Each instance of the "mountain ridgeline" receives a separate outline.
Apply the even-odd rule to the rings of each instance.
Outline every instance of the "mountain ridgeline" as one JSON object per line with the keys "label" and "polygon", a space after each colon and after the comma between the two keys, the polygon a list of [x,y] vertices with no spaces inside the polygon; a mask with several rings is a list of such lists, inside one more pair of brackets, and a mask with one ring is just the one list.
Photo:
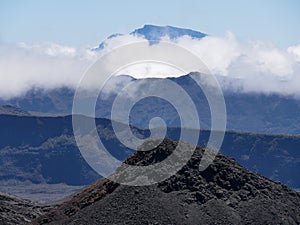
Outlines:
{"label": "mountain ridgeline", "polygon": [[[206,36],[208,36],[207,35],[198,31],[193,30],[189,29],[181,28],[170,26],[159,26],[147,24],[140,28],[136,29],[132,32],[129,34],[132,35],[139,36],[144,38],[150,42],[150,44],[154,44],[159,42],[163,38],[167,36],[168,37],[172,40],[184,36],[188,36],[195,39],[200,39]],[[123,36],[123,34],[117,33],[111,35],[96,48],[94,50],[99,51],[106,47],[106,41],[119,36]]]}
{"label": "mountain ridgeline", "polygon": [[[221,86],[226,85],[223,89],[227,113],[227,130],[231,130],[256,133],[283,134],[300,134],[300,113],[300,99],[293,96],[287,96],[278,94],[246,93],[241,90],[228,88],[233,83],[239,84],[240,80],[236,78],[217,76]],[[72,112],[72,106],[75,89],[67,87],[58,87],[54,89],[47,90],[37,87],[35,87],[22,96],[6,100],[0,98],[0,105],[10,105],[21,109],[35,115],[47,114],[64,115],[70,115]],[[137,103],[132,110],[130,123],[135,126],[144,127],[148,128],[148,121],[154,116],[159,116],[163,118],[168,126],[176,127],[181,126],[178,114],[170,104],[161,99],[153,98],[147,98]],[[166,35],[171,39],[176,39],[185,36],[195,39],[202,39],[209,35],[194,30],[169,26],[159,26],[146,24],[142,27],[134,30],[129,34],[143,37],[151,43],[155,43],[161,41]],[[205,95],[192,78],[192,73],[187,75],[176,78],[172,78],[172,73],[168,79],[181,86],[194,102],[200,116],[201,128],[210,129],[210,110]],[[96,107],[96,117],[110,119],[111,108],[117,94],[127,83],[137,81],[132,77],[125,75],[111,78],[105,85],[104,97],[99,97]],[[124,34],[112,34],[98,46],[94,51],[101,51],[106,45],[108,40],[115,38]],[[159,83],[161,79],[151,79],[143,79],[145,86],[149,86],[154,83]],[[0,112],[11,110],[5,106]],[[176,90],[170,90],[171,94],[176,94]],[[124,96],[124,101],[130,100]],[[160,86],[158,85],[158,94]]]}
{"label": "mountain ridgeline", "polygon": [[[240,93],[228,91],[224,91],[224,96],[227,113],[227,130],[232,130],[245,132],[278,134],[300,134],[300,128],[298,125],[300,122],[300,103],[299,99],[289,96],[271,94],[269,95],[253,93]],[[48,114],[65,115],[71,114],[72,110],[73,97],[75,91],[67,88],[47,90],[32,90],[22,97],[8,100],[0,100],[0,105],[9,105],[17,107],[29,112],[34,115]],[[142,127],[148,127],[149,120],[154,117],[161,116],[169,127],[180,127],[180,117],[172,105],[165,100],[155,97],[148,97],[136,103],[130,113],[130,123],[135,126]],[[189,95],[194,102],[200,116],[200,124],[202,128],[210,129],[210,123],[211,119],[210,110],[206,97],[189,74],[178,78],[166,78],[181,86]],[[130,82],[135,81],[135,79],[129,76],[119,76],[110,78],[103,90],[103,94],[99,96],[96,106],[96,116],[100,118],[111,118],[111,114],[112,105],[117,94],[116,91],[120,89]],[[161,78],[150,78],[142,80],[146,85],[160,82]],[[124,101],[130,101],[129,97],[123,96]],[[115,87],[117,83],[117,88],[112,90],[108,88],[112,86]],[[172,91],[176,94],[175,90]]]}
{"label": "mountain ridgeline", "polygon": [[[100,178],[100,177],[86,162],[82,157],[74,139],[72,127],[72,116],[58,117],[44,117],[26,116],[0,115],[0,133],[1,137],[0,144],[0,183],[15,180],[23,182],[27,181],[38,184],[43,183],[53,184],[64,183],[70,185],[84,185],[89,184]],[[277,180],[293,188],[300,188],[299,166],[300,154],[298,150],[300,145],[300,136],[290,135],[273,135],[233,132],[226,132],[224,141],[220,150],[223,154],[234,158],[241,164],[250,170],[261,174],[271,179]],[[116,137],[110,120],[106,119],[96,119],[97,126],[99,135],[102,141],[112,155],[120,160],[124,160],[136,150],[125,147]],[[181,128],[169,127],[167,131],[167,138],[175,140],[179,140]],[[198,145],[205,146],[209,136],[210,132],[205,130],[201,130]],[[132,127],[133,133],[140,137],[148,137],[151,132],[147,129],[143,129]],[[87,118],[83,117],[83,119],[89,120],[92,118]],[[188,132],[197,132],[192,129]]]}

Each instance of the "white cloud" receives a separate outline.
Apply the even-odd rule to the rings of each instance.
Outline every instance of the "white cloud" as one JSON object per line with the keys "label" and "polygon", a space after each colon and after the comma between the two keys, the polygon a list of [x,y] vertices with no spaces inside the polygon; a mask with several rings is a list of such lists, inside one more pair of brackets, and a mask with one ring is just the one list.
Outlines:
{"label": "white cloud", "polygon": [[[296,95],[300,96],[300,45],[292,46],[286,49],[281,49],[269,43],[257,41],[250,41],[244,42],[238,41],[232,33],[228,32],[222,37],[207,36],[201,39],[193,39],[188,36],[184,36],[172,41],[189,50],[198,55],[207,66],[213,74],[224,77],[221,85],[226,89],[232,89],[240,91],[251,92],[278,93]],[[106,44],[104,49],[97,52],[88,47],[81,48],[69,46],[64,46],[53,43],[45,43],[33,45],[28,45],[24,43],[15,44],[11,44],[0,42],[0,98],[9,98],[21,95],[32,88],[41,88],[50,89],[65,86],[75,88],[83,74],[92,63],[101,55],[106,53],[119,46],[143,40],[142,36],[126,35],[122,35],[106,40]],[[146,64],[137,64],[119,71],[119,74],[127,74],[137,78],[150,77],[157,77],[178,76],[183,75],[181,71],[175,68],[162,65],[148,63]],[[171,41],[168,37],[164,37],[164,40]]]}
{"label": "white cloud", "polygon": [[300,62],[300,43],[299,45],[291,46],[287,49],[287,52],[294,55],[296,59],[296,60]]}
{"label": "white cloud", "polygon": [[124,68],[117,73],[120,74],[134,74],[134,77],[139,79],[140,78],[148,77],[157,78],[164,78],[172,76],[178,77],[176,76],[186,75],[182,71],[169,65],[167,65],[157,62],[158,63],[151,62],[147,62],[149,63],[139,63],[131,65],[128,67]]}
{"label": "white cloud", "polygon": [[94,53],[85,49],[76,49],[71,47],[61,46],[54,44],[46,44],[29,46],[23,43],[18,45],[0,43],[0,97],[5,99],[18,96],[23,94],[32,88],[43,88],[48,89],[66,86],[75,88],[83,73],[86,69],[95,59]]}
{"label": "white cloud", "polygon": [[77,51],[76,48],[68,46],[62,46],[54,43],[50,43],[41,45],[28,45],[25,43],[20,43],[19,46],[20,47],[27,50],[34,51],[35,51],[41,54],[44,54],[55,57],[57,56],[61,56],[72,57],[76,56]]}
{"label": "white cloud", "polygon": [[[194,39],[188,36],[181,37],[173,42],[189,50],[200,57],[200,58],[213,74],[221,77],[221,85],[225,89],[230,89],[235,91],[267,93],[275,93],[300,96],[300,45],[290,47],[287,49],[281,49],[268,42],[254,41],[246,41],[244,42],[238,41],[232,33],[227,32],[224,37],[218,37],[208,36],[201,39]],[[135,65],[124,70],[120,74],[124,73],[129,74],[137,78],[148,77],[156,77],[179,76],[183,73],[171,67],[163,67],[160,65],[151,65],[148,63],[144,65]],[[171,41],[168,37],[164,37],[163,41]],[[121,40],[122,36],[115,38]]]}
{"label": "white cloud", "polygon": [[188,49],[198,55],[203,62],[208,66],[212,73],[217,74],[228,75],[228,71],[227,69],[231,62],[241,55],[241,52],[239,44],[232,33],[228,32],[224,37],[215,37],[207,36],[201,39],[193,39],[188,36],[184,36],[176,40],[177,44],[178,44]]}

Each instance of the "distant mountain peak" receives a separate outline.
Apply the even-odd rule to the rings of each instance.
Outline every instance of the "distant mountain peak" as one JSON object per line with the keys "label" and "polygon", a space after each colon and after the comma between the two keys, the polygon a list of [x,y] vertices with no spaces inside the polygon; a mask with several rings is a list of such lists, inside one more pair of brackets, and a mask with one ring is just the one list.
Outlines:
{"label": "distant mountain peak", "polygon": [[184,28],[180,28],[172,26],[166,25],[168,26],[161,26],[145,24],[142,28],[139,28],[135,30],[131,33],[130,34],[140,35],[145,37],[147,40],[152,41],[160,41],[162,37],[167,36],[171,39],[176,39],[178,38],[186,35],[195,38],[199,39],[204,37],[208,35],[205,34],[191,29]]}
{"label": "distant mountain peak", "polygon": [[[130,33],[130,35],[134,35],[141,36],[148,40],[151,44],[156,43],[160,41],[163,37],[167,36],[172,40],[174,40],[180,37],[184,36],[188,36],[195,39],[200,39],[206,36],[208,36],[207,35],[201,32],[190,29],[185,28],[181,28],[168,25],[164,26],[153,25],[149,24],[145,24],[142,28],[135,29],[134,31]],[[94,50],[99,50],[103,49],[106,45],[106,41],[103,41],[98,47],[93,49]],[[106,40],[107,40],[120,36],[124,35],[123,34],[117,33],[109,36]]]}

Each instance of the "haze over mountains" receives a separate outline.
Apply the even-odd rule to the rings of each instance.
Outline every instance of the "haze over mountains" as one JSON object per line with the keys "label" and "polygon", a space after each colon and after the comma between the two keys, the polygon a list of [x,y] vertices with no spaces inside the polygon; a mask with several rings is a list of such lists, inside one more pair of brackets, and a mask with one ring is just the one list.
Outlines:
{"label": "haze over mountains", "polygon": [[[227,109],[227,129],[247,132],[299,134],[300,129],[297,125],[300,121],[300,116],[298,112],[300,108],[300,102],[294,85],[297,85],[297,73],[298,63],[295,59],[290,70],[285,71],[281,68],[276,71],[271,71],[267,68],[277,69],[272,64],[265,62],[260,62],[261,65],[265,65],[265,73],[261,72],[260,76],[250,72],[246,66],[237,76],[231,74],[230,70],[222,72],[221,68],[215,74],[223,90]],[[128,35],[120,34],[111,35],[96,48],[91,50],[96,57],[98,53],[106,52],[115,47],[133,41],[148,40],[153,44],[158,44],[166,38],[176,43],[185,45],[183,40],[191,42],[190,51],[194,46],[219,46],[221,49],[211,49],[211,51],[204,51],[205,49],[197,49],[205,52],[209,59],[216,50],[225,64],[219,63],[229,69],[233,67],[220,50],[229,48],[232,41],[237,41],[213,37],[197,31],[169,26],[146,25],[143,27],[135,30]],[[72,103],[76,85],[70,85],[68,82],[78,76],[74,74],[67,79],[58,76],[57,81],[45,82],[51,86],[43,85],[36,85],[34,80],[23,83],[31,82],[33,87],[23,94],[15,97],[5,98],[0,94],[0,105],[9,105],[17,107],[36,115],[46,114],[67,115],[72,113]],[[136,126],[148,127],[147,121],[154,114],[163,116],[169,126],[180,126],[176,113],[166,103],[162,109],[149,113],[148,107],[154,109],[163,104],[156,99],[150,98],[138,103],[132,113],[132,124]],[[197,77],[190,74],[179,74],[187,76],[178,76],[178,74],[167,74],[168,78],[183,87],[186,92],[190,95],[201,115],[202,128],[210,129],[210,112],[205,97],[191,78]],[[116,90],[135,80],[132,76],[137,76],[145,70],[128,70],[128,75],[111,78],[105,86],[105,98],[99,100],[96,110],[96,117],[110,118],[110,111],[112,103],[116,95]],[[261,54],[274,51],[271,49],[261,49]],[[282,58],[287,56],[282,52],[274,52]],[[146,78],[145,83],[151,83],[155,80]],[[60,83],[60,85],[50,85],[52,83]],[[35,78],[43,77],[42,74]],[[44,80],[37,83],[42,84]]]}
{"label": "haze over mountains", "polygon": [[[0,100],[1,110],[1,132],[4,136],[1,152],[3,161],[2,181],[16,179],[22,182],[27,180],[34,183],[51,183],[55,184],[64,183],[68,185],[84,185],[92,182],[99,177],[81,158],[73,137],[70,116],[65,116],[72,114],[72,106],[75,89],[68,87],[49,89],[32,89],[23,96],[18,97],[7,100]],[[300,103],[298,97],[279,94],[249,93],[228,88],[232,82],[240,82],[237,78],[216,76],[223,88],[227,114],[227,130],[273,134],[299,134],[300,111]],[[298,136],[270,135],[261,135],[233,132],[227,132],[221,152],[236,158],[241,164],[270,178],[276,179],[294,188],[299,187],[298,178],[295,172],[299,166],[299,155],[297,151]],[[151,118],[160,116],[171,130],[168,134],[171,139],[178,139],[180,123],[180,117],[172,105],[165,100],[153,97],[148,97],[136,103],[130,114],[130,123],[137,128],[138,132],[145,136]],[[200,118],[200,125],[204,135],[198,144],[205,145],[211,126],[211,121],[210,109],[204,94],[193,79],[205,79],[205,74],[190,73],[184,76],[166,78],[182,87],[189,95],[195,104]],[[127,75],[113,77],[107,81],[96,105],[96,117],[111,119],[112,105],[118,93],[126,85],[138,81],[146,87],[151,84],[158,84],[165,78],[151,78],[137,79]],[[163,27],[147,25],[134,31],[130,35],[146,38],[156,44],[167,36],[173,40],[183,37],[189,37],[195,40],[201,40],[208,36],[200,32],[167,26]],[[104,127],[109,126],[109,134],[102,134],[115,151],[116,156],[123,160],[134,151],[123,147],[112,133],[109,120],[98,119],[99,123]],[[126,35],[117,34],[110,37],[95,50],[100,51],[110,46],[110,41]],[[131,91],[133,95],[138,95],[142,88]],[[127,96],[122,96],[125,102],[131,99]],[[268,168],[263,165],[264,160],[268,160]],[[170,93],[176,96],[176,90],[170,90]],[[48,118],[62,114],[64,117]],[[31,167],[25,164],[32,161]],[[66,153],[69,161],[65,161]],[[58,173],[63,168],[64,173]],[[57,163],[61,166],[54,168]],[[39,168],[34,171],[30,168]],[[16,115],[17,117],[5,115]],[[68,170],[66,165],[70,166]]]}
{"label": "haze over mountains", "polygon": [[[88,67],[100,56],[119,46],[125,45],[131,43],[153,39],[158,45],[160,41],[169,41],[189,50],[199,57],[207,65],[209,69],[214,75],[218,75],[230,80],[225,87],[234,91],[250,93],[279,94],[287,96],[299,96],[299,70],[300,66],[298,45],[288,47],[287,49],[280,48],[271,44],[259,40],[243,41],[237,40],[233,34],[229,33],[222,37],[204,34],[200,32],[187,29],[168,26],[145,25],[144,27],[135,30],[129,34],[116,34],[112,35],[95,48],[87,47],[81,47],[63,46],[54,43],[29,45],[25,43],[21,43],[15,46],[11,45],[0,44],[4,57],[0,57],[1,62],[0,73],[7,77],[0,82],[0,97],[7,100],[16,97],[20,97],[29,91],[39,89],[48,90],[66,87],[74,89]],[[157,76],[158,75],[144,68],[138,68],[128,69],[125,74],[141,78]],[[173,70],[166,69],[161,76],[166,77],[170,77],[184,75],[182,72],[175,74]]]}
{"label": "haze over mountains", "polygon": [[[34,200],[43,201],[56,200],[65,196],[100,178],[98,174],[91,168],[83,158],[76,144],[73,134],[71,116],[59,117],[45,117],[0,115],[0,132],[1,136],[0,147],[0,192],[7,192]],[[300,142],[300,135],[272,135],[231,132],[227,132],[220,152],[225,155],[235,158],[240,164],[251,170],[287,185],[291,188],[300,188],[299,165],[300,156],[298,149]],[[120,160],[124,160],[136,150],[125,147],[115,136],[110,120],[104,119],[96,119],[100,137],[103,142],[112,155]],[[174,127],[168,127],[167,137],[174,140],[178,140],[182,129]],[[199,145],[206,146],[210,131],[202,130],[200,134]],[[140,137],[148,137],[150,130],[138,128],[131,128]],[[196,132],[192,130],[188,132]]]}
{"label": "haze over mountains", "polygon": [[[268,94],[270,95],[251,93],[242,93],[230,91],[224,91],[224,95],[227,113],[227,130],[232,130],[248,132],[284,134],[300,134],[300,127],[296,124],[300,124],[300,102],[297,98],[275,94]],[[33,90],[27,93],[24,97],[16,98],[6,101],[0,100],[0,105],[10,105],[18,107],[35,115],[45,114],[68,115],[72,113],[72,109],[74,90],[66,88],[61,88],[48,91],[40,90]],[[147,98],[135,105],[131,113],[131,123],[136,126],[147,128],[149,120],[155,116],[161,116],[166,122],[167,126],[180,126],[179,117],[174,108],[168,103],[157,98]],[[202,128],[206,129],[210,129],[210,110],[205,96],[198,86],[191,77],[196,75],[189,75],[176,78],[167,78],[181,86],[188,93],[198,109]],[[118,76],[110,79],[104,88],[102,97],[99,98],[96,107],[96,117],[111,118],[110,114],[112,105],[117,94],[115,90],[119,90],[126,85],[136,80],[129,76]],[[144,80],[144,85],[153,84],[154,82],[159,83],[161,78],[148,78]],[[129,96],[124,96],[124,101],[128,100]],[[169,90],[172,92],[176,95],[176,90]],[[161,91],[158,88],[157,92]]]}
{"label": "haze over mountains", "polygon": [[[135,41],[148,40],[150,47],[166,40],[199,52],[208,59],[207,63],[223,90],[227,113],[227,125],[224,140],[220,150],[221,154],[208,169],[202,172],[196,169],[210,134],[218,130],[211,131],[211,113],[207,98],[195,80],[205,81],[211,75],[192,71],[187,74],[168,73],[172,70],[164,70],[162,76],[156,74],[152,67],[129,69],[126,73],[111,77],[105,84],[95,106],[96,118],[75,115],[85,122],[95,119],[99,137],[112,156],[126,163],[144,165],[154,163],[166,157],[177,143],[183,129],[194,135],[195,127],[182,127],[181,118],[172,103],[152,95],[137,102],[130,111],[129,121],[131,130],[135,136],[146,139],[150,135],[149,124],[152,118],[161,117],[166,124],[166,140],[152,152],[139,152],[122,144],[114,132],[111,119],[113,104],[121,89],[130,84],[136,84],[130,92],[120,97],[124,103],[130,102],[135,96],[139,96],[151,86],[155,93],[160,93],[163,81],[169,81],[179,85],[191,98],[199,115],[201,129],[196,153],[185,167],[174,176],[159,184],[146,187],[126,187],[104,179],[93,184],[69,199],[62,205],[43,217],[37,219],[35,223],[70,224],[81,223],[96,224],[100,222],[105,223],[144,222],[151,223],[194,224],[202,218],[202,223],[214,223],[218,220],[224,223],[240,224],[269,223],[280,220],[284,224],[296,224],[300,223],[299,212],[299,194],[291,190],[300,188],[300,176],[298,172],[300,165],[300,114],[299,85],[298,80],[299,62],[292,50],[286,51],[270,48],[243,49],[231,33],[224,38],[212,37],[197,31],[169,26],[146,25],[127,34],[113,34],[97,47],[79,52],[75,49],[52,46],[45,52],[38,47],[20,46],[25,53],[37,51],[42,60],[53,62],[47,74],[54,73],[53,77],[43,75],[43,65],[31,73],[41,72],[40,76],[29,76],[24,69],[24,77],[9,87],[3,83],[0,92],[0,191],[15,194],[21,197],[41,202],[62,199],[101,178],[84,159],[76,144],[72,126],[72,106],[76,85],[86,65],[115,47]],[[0,214],[0,222],[22,223],[30,221],[49,210],[40,205],[0,193],[1,210],[9,213]],[[67,66],[61,77],[56,73],[56,60]],[[185,102],[179,98],[177,90],[167,90],[169,95],[178,96],[179,103],[184,106]],[[117,121],[119,127],[125,130],[124,121]],[[158,122],[154,130],[163,129]],[[220,55],[216,61],[211,60],[215,55]],[[9,63],[5,72],[10,75]],[[19,217],[13,218],[13,213],[17,213]],[[242,68],[245,73],[240,74]]]}

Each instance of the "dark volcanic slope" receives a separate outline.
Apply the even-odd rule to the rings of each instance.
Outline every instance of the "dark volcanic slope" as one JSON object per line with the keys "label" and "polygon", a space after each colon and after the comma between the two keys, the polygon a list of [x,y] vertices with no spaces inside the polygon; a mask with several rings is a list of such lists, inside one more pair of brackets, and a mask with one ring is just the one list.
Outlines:
{"label": "dark volcanic slope", "polygon": [[[199,171],[198,166],[204,150],[198,146],[195,153],[188,163],[175,175],[161,183],[150,186],[135,187],[119,185],[113,182],[104,179],[95,183],[76,195],[70,200],[46,215],[38,219],[37,224],[158,224],[300,224],[300,194],[279,183],[270,180],[255,173],[250,172],[238,164],[231,158],[218,155],[212,164],[204,171]],[[146,152],[138,152],[126,160],[127,164],[145,165],[156,162],[170,154],[178,142],[165,140],[162,144],[153,150]]]}
{"label": "dark volcanic slope", "polygon": [[0,224],[11,225],[22,224],[26,224],[30,222],[40,216],[46,212],[50,210],[51,206],[45,206],[47,205],[42,206],[33,202],[19,198],[18,197],[2,193],[0,193]]}

